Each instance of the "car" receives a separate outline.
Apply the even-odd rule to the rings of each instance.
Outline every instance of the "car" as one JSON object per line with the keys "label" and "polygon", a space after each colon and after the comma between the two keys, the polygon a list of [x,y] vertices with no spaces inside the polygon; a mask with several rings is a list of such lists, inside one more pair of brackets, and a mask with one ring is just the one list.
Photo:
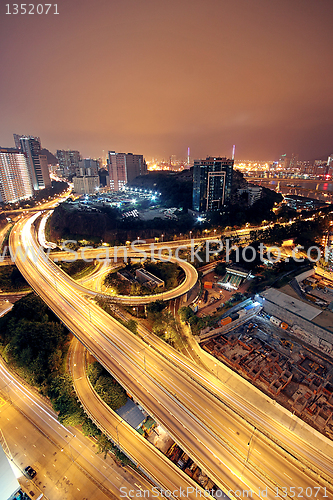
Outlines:
{"label": "car", "polygon": [[36,476],[37,472],[30,466],[27,466],[24,470],[26,474],[27,475],[32,479]]}

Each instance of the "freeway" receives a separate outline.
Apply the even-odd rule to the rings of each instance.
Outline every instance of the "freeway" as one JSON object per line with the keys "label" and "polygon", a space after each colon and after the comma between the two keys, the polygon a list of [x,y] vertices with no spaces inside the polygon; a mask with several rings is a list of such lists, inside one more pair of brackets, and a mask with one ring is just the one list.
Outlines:
{"label": "freeway", "polygon": [[[238,434],[242,432],[246,435],[246,427],[239,416],[243,416],[244,420],[252,423],[252,432],[256,434],[256,441],[262,440],[259,429],[265,430],[265,437],[273,437],[273,441],[269,442],[271,446],[281,445],[282,455],[287,449],[291,456],[296,456],[309,467],[308,471],[309,475],[312,469],[317,469],[319,474],[323,474],[331,484],[332,478],[332,467],[333,443],[309,427],[301,420],[282,408],[267,396],[256,389],[248,382],[236,374],[231,375],[224,365],[213,358],[213,371],[222,382],[216,384],[213,377],[202,368],[205,364],[205,357],[200,358],[195,364],[167,345],[161,339],[139,324],[137,330],[148,346],[158,351],[178,367],[186,367],[186,372],[191,373],[197,382],[219,398],[222,392],[225,406],[221,405],[219,416],[225,432],[224,438],[230,445],[230,432]],[[114,312],[122,319],[127,320],[129,319],[114,305]],[[222,419],[222,411],[227,413],[231,416],[231,420]],[[256,458],[250,453],[248,460]],[[193,358],[193,351],[189,356]],[[297,467],[301,467],[300,461]],[[236,415],[231,408],[237,412]]]}
{"label": "freeway", "polygon": [[[130,457],[137,465],[147,472],[155,483],[165,490],[174,491],[180,488],[187,490],[187,488],[194,489],[198,486],[175,465],[140,434],[125,421],[109,408],[93,389],[86,374],[86,351],[84,347],[78,340],[74,340],[71,346],[69,359],[69,363],[75,389],[83,407],[87,413],[101,430]],[[188,498],[193,498],[191,493]],[[98,413],[98,419],[95,418]]]}
{"label": "freeway", "polygon": [[[56,269],[50,269],[50,263],[40,258],[37,266],[28,259],[23,266],[19,259],[17,264],[45,301],[90,351],[122,384],[143,406],[150,414],[154,415],[158,422],[167,429],[175,440],[194,460],[216,484],[226,491],[240,487],[257,492],[264,483],[254,472],[244,466],[243,462],[222,443],[206,425],[201,422],[194,413],[204,413],[206,421],[212,419],[205,407],[210,405],[211,394],[207,402],[203,402],[201,395],[195,398],[194,407],[189,399],[189,392],[196,394],[192,387],[193,381],[185,381],[184,373],[178,373],[177,388],[172,384],[171,390],[164,387],[169,378],[175,375],[175,367],[168,365],[165,360],[152,351],[143,352],[144,344],[97,307],[75,293],[62,277],[58,277]],[[30,232],[32,219],[29,224],[19,223],[12,235],[11,247],[25,243],[34,244]],[[177,398],[187,401],[192,408],[188,410]],[[259,498],[256,492],[254,498]]]}
{"label": "freeway", "polygon": [[[109,455],[104,460],[102,455],[96,455],[96,442],[84,436],[76,429],[72,427],[64,427],[57,419],[57,415],[51,407],[47,400],[30,388],[13,373],[9,369],[0,357],[0,426],[2,435],[5,439],[5,443],[0,439],[4,448],[9,454],[20,473],[19,480],[23,488],[28,492],[32,491],[36,498],[42,491],[45,497],[54,500],[81,500],[85,498],[97,498],[103,500],[119,498],[119,490],[121,486],[135,490],[137,482],[145,489],[151,489],[150,483],[132,469],[123,468],[117,465]],[[36,478],[32,480],[26,480],[21,472],[27,465],[31,465],[37,472]]]}
{"label": "freeway", "polygon": [[[193,378],[200,378],[196,369],[190,366],[186,360],[181,363],[182,370],[159,356],[93,304],[74,292],[70,284],[51,264],[40,257],[36,264],[28,259],[24,265],[18,259],[18,267],[42,297],[74,333],[102,363],[170,433],[180,445],[205,471],[214,481],[226,491],[230,488],[251,488],[258,499],[259,486],[268,485],[269,491],[274,492],[274,486],[285,487],[297,484],[310,487],[317,483],[308,470],[304,475],[302,464],[292,464],[289,457],[284,453],[269,446],[258,431],[250,427],[229,435],[230,445],[221,438],[222,431],[227,432],[223,420],[226,413],[224,405],[204,388],[193,382]],[[30,233],[32,220],[26,224],[22,220],[12,233],[11,244],[13,248],[25,244],[36,245]],[[229,420],[235,420],[240,427],[239,420],[235,414]],[[260,425],[265,425],[265,419],[262,414]],[[257,447],[250,450],[250,445],[255,441]],[[286,471],[292,471],[292,477],[288,479]],[[205,381],[207,372],[202,382],[212,384],[212,380]],[[291,432],[287,433],[289,439],[294,437]],[[252,410],[253,418],[257,416],[257,412]],[[226,396],[222,391],[221,398]],[[128,381],[128,374],[132,375]]]}
{"label": "freeway", "polygon": [[[288,427],[293,428],[293,432],[285,432],[285,426],[287,426],[287,421],[284,414],[280,412],[278,406],[275,408],[275,412],[280,414],[278,419],[268,418],[267,413],[267,399],[264,395],[260,398],[256,397],[251,399],[257,400],[261,400],[259,405],[260,409],[266,407],[259,419],[258,411],[254,413],[255,401],[249,404],[245,416],[254,426],[265,426],[269,435],[275,434],[277,439],[285,443],[284,445],[292,453],[301,458],[308,465],[312,463],[315,464],[315,469],[323,472],[330,479],[333,464],[324,457],[332,455],[332,448],[324,444],[322,452],[316,449],[316,443],[320,442],[324,438],[320,435],[311,436],[311,431],[306,434],[304,433],[303,422],[300,423],[289,418]],[[175,356],[174,351],[165,347],[161,348],[161,344],[158,351],[163,353],[169,359],[174,359],[176,366],[180,366],[185,362]],[[241,398],[237,401],[239,414],[244,415],[244,402]],[[228,402],[234,409],[236,403],[235,398],[230,389]],[[89,258],[94,258],[101,251],[97,249],[88,250],[90,253]],[[216,394],[217,392],[216,388],[212,389],[209,385],[205,384],[206,388]],[[140,245],[141,250],[148,250],[150,245]],[[202,373],[198,383],[202,383],[205,378],[205,373]],[[156,345],[155,337],[153,335],[149,342]],[[192,373],[198,372],[198,368],[192,367]],[[178,245],[180,242],[174,243],[170,242],[170,245],[174,244]],[[75,283],[73,286],[79,291]],[[279,426],[279,433],[275,432]],[[150,298],[156,299],[156,295]],[[299,438],[295,441],[295,435]],[[285,425],[280,423],[284,421]]]}

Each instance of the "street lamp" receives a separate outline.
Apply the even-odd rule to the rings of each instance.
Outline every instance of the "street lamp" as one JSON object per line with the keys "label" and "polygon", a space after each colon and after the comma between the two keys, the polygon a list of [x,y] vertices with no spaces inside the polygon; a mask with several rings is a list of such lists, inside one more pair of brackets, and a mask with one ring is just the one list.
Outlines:
{"label": "street lamp", "polygon": [[192,236],[192,231],[189,232],[190,236],[190,240]]}
{"label": "street lamp", "polygon": [[[68,445],[69,449],[69,451],[72,462],[74,462],[74,457],[73,457],[70,444],[74,437],[75,439],[76,435],[74,434],[65,445],[61,448],[61,452],[63,452],[65,447]],[[67,435],[66,436],[67,438]]]}
{"label": "street lamp", "polygon": [[116,428],[117,439],[118,445],[119,450],[120,448],[119,435],[118,431],[118,427],[123,421],[123,417],[119,423],[118,421],[118,423],[115,428]]}
{"label": "street lamp", "polygon": [[139,350],[138,352],[137,350],[138,355],[143,349],[143,355],[144,365],[144,369],[146,372],[146,365],[145,350],[145,346],[144,348]]}
{"label": "street lamp", "polygon": [[247,463],[248,461],[250,451],[251,443],[251,442],[254,435],[255,430],[256,432],[256,427],[254,427],[250,438],[248,444],[247,442],[248,450],[246,460]]}

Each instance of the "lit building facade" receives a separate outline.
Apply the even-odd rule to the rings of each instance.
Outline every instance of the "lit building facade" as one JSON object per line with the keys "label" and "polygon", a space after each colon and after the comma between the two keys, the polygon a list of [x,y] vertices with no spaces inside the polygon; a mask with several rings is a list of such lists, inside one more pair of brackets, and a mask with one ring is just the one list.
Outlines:
{"label": "lit building facade", "polygon": [[29,136],[14,134],[14,139],[16,147],[20,145],[19,149],[25,154],[32,185],[35,192],[46,187],[50,187],[51,185],[50,177],[47,162],[47,158],[45,155],[41,155],[41,143],[39,137]]}
{"label": "lit building facade", "polygon": [[21,200],[27,199],[33,196],[34,192],[28,167],[25,155],[20,150],[12,148],[0,148],[0,201],[7,203],[15,203]]}
{"label": "lit building facade", "polygon": [[207,157],[206,160],[195,160],[193,172],[193,210],[200,212],[205,212],[219,210],[230,201],[232,182],[234,160],[223,157]]}
{"label": "lit building facade", "polygon": [[333,154],[332,154],[328,157],[327,164],[327,175],[333,177]]}
{"label": "lit building facade", "polygon": [[59,164],[59,168],[62,173],[65,177],[76,174],[79,167],[79,163],[81,158],[79,151],[73,150],[57,150],[56,154]]}
{"label": "lit building facade", "polygon": [[109,151],[108,156],[108,163],[109,175],[110,189],[113,191],[118,191],[124,188],[127,183],[132,181],[135,177],[147,174],[147,165],[143,155],[138,155],[130,153],[116,153],[113,151]]}
{"label": "lit building facade", "polygon": [[11,500],[17,494],[20,489],[20,485],[18,481],[15,476],[14,472],[12,468],[10,460],[4,451],[3,446],[8,449],[7,443],[5,442],[1,445],[0,443],[0,474],[1,494],[1,498]]}
{"label": "lit building facade", "polygon": [[73,177],[73,182],[74,186],[73,191],[78,194],[94,194],[98,190],[100,183],[99,176],[76,176],[78,177]]}

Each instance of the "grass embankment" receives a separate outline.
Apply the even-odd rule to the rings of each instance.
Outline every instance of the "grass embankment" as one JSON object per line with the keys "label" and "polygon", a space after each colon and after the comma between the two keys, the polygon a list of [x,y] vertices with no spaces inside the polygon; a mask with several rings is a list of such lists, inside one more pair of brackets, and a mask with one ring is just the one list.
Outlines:
{"label": "grass embankment", "polygon": [[68,274],[71,278],[75,280],[79,280],[93,273],[95,269],[95,265],[93,263],[89,263],[82,260],[78,260],[71,262],[59,262],[58,264],[61,269]]}
{"label": "grass embankment", "polygon": [[11,226],[7,231],[4,237],[0,246],[0,253],[1,255],[4,253],[6,246],[7,248],[6,255],[4,256],[9,256],[9,237],[13,226]]}

